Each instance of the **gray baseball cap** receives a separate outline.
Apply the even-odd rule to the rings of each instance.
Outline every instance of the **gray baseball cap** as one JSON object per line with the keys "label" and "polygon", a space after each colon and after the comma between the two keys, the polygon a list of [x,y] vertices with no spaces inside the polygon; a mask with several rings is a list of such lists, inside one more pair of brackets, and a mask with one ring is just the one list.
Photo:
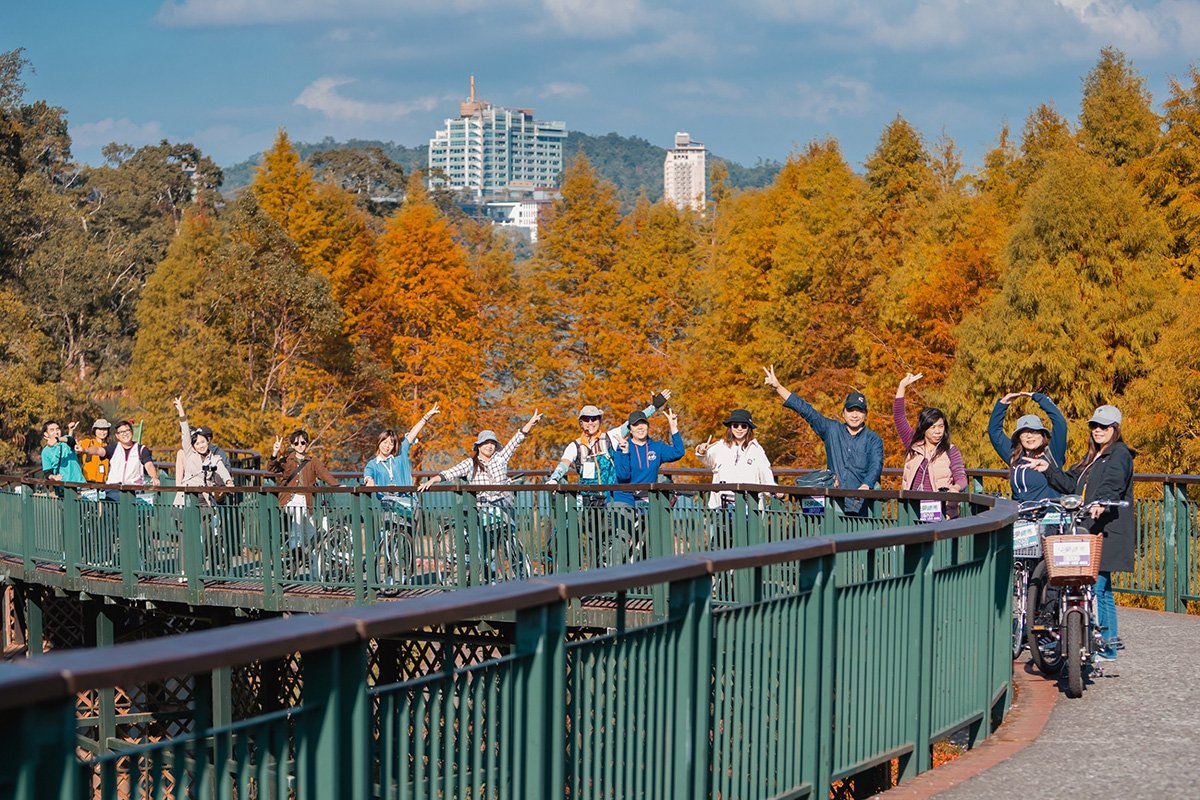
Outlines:
{"label": "gray baseball cap", "polygon": [[1015,434],[1025,431],[1049,433],[1041,418],[1035,414],[1027,414],[1018,419],[1014,433]]}
{"label": "gray baseball cap", "polygon": [[1122,414],[1116,406],[1110,405],[1102,405],[1095,410],[1089,422],[1104,426],[1111,426],[1122,422]]}

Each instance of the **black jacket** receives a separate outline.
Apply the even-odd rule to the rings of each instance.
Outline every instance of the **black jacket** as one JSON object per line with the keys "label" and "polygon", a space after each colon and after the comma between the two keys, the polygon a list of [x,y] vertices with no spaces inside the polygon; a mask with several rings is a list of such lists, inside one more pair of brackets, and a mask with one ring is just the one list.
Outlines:
{"label": "black jacket", "polygon": [[1075,466],[1063,472],[1052,464],[1045,474],[1052,487],[1064,493],[1083,494],[1085,504],[1094,500],[1126,500],[1130,505],[1116,509],[1106,509],[1104,514],[1089,524],[1091,531],[1102,530],[1105,537],[1100,570],[1108,572],[1125,572],[1133,570],[1136,538],[1132,482],[1134,453],[1122,442],[1117,442],[1097,458],[1087,470]]}

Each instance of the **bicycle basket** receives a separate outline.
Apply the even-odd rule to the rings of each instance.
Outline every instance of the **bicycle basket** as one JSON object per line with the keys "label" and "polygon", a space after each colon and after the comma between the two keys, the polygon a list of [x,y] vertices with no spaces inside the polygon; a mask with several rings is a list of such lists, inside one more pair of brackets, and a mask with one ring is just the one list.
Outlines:
{"label": "bicycle basket", "polygon": [[1103,547],[1103,535],[1073,534],[1048,537],[1043,538],[1044,559],[1050,584],[1057,586],[1094,583],[1098,577]]}

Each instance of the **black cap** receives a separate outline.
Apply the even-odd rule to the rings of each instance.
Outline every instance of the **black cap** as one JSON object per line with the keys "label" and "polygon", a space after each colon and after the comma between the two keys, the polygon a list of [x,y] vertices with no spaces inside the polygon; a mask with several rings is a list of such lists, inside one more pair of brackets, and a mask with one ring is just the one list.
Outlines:
{"label": "black cap", "polygon": [[749,411],[745,409],[735,409],[730,412],[728,417],[723,424],[729,426],[735,423],[741,423],[746,425],[752,429],[756,428]]}
{"label": "black cap", "polygon": [[857,409],[861,410],[865,413],[868,409],[866,399],[862,393],[856,392],[851,392],[846,398],[844,405],[845,410]]}
{"label": "black cap", "polygon": [[628,425],[631,427],[639,423],[648,422],[648,419],[644,411],[638,410],[631,413],[628,418]]}

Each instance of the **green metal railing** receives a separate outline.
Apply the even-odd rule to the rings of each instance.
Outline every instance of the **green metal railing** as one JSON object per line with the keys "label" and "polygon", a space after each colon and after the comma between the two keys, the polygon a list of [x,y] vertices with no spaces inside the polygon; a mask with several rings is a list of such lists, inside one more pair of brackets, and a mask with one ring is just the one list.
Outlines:
{"label": "green metal railing", "polygon": [[[985,497],[962,498],[960,519],[911,526],[920,495],[890,500],[899,528],[766,541],[772,512],[759,511],[754,487],[739,487],[732,533],[757,544],[447,592],[317,615],[266,621],[94,650],[53,653],[0,667],[0,706],[8,721],[0,733],[0,796],[15,798],[217,797],[392,798],[826,797],[833,782],[898,761],[902,779],[931,767],[931,742],[948,731],[968,729],[972,743],[988,735],[1006,711],[1011,691],[1009,634],[1012,503]],[[77,693],[151,687],[170,681],[190,687],[190,703],[169,709],[178,728],[160,741],[141,741],[78,758]],[[284,707],[232,717],[228,705],[230,677],[240,665],[284,659],[302,688]],[[396,678],[379,666],[379,654],[403,640],[436,644],[441,663]],[[488,657],[469,658],[453,632],[456,622],[485,618],[505,620],[509,633]],[[613,607],[608,625],[583,631],[567,627],[570,606],[604,597]],[[637,596],[650,597],[651,614],[632,615]],[[680,510],[663,503],[652,529]]]}
{"label": "green metal railing", "polygon": [[[657,557],[895,525],[898,520],[895,501],[884,497],[871,517],[847,517],[841,510],[842,496],[829,498],[827,514],[802,514],[801,503],[818,490],[791,489],[781,497],[743,496],[733,508],[708,508],[709,485],[662,485],[631,487],[647,492],[648,501],[636,508],[619,505],[592,508],[581,500],[582,487],[559,486],[453,487],[406,495],[401,504],[382,504],[373,491],[362,487],[314,487],[312,508],[280,507],[277,487],[259,487],[229,492],[213,506],[197,500],[205,490],[143,487],[111,490],[111,501],[96,489],[29,481],[0,489],[0,570],[15,579],[52,585],[63,590],[130,596],[150,592],[157,599],[279,610],[315,610],[415,594],[635,562]],[[514,502],[500,509],[477,501],[480,491],[508,489]]]}
{"label": "green metal railing", "polygon": [[[820,491],[791,489],[785,499],[769,498],[759,524],[750,526],[748,513],[707,509],[704,485],[679,483],[656,487],[649,505],[640,513],[621,507],[581,508],[577,487],[511,486],[516,502],[503,523],[476,503],[473,489],[434,489],[400,512],[385,510],[368,489],[350,487],[317,489],[312,517],[278,507],[276,488],[248,487],[229,494],[215,510],[198,508],[195,489],[185,490],[185,507],[174,507],[175,490],[145,491],[122,491],[119,503],[97,503],[73,487],[54,494],[51,483],[0,477],[0,575],[68,590],[116,594],[152,583],[151,593],[160,598],[278,610],[314,610],[436,590],[454,589],[522,576],[521,559],[532,575],[548,575],[631,562],[652,557],[816,535],[829,535],[899,524],[896,503],[882,498],[870,518],[841,514],[839,497],[830,498],[830,514],[799,514],[802,501]],[[1167,611],[1187,612],[1189,602],[1200,602],[1200,530],[1196,504],[1187,494],[1200,484],[1198,476],[1136,475],[1136,568],[1115,576],[1114,587],[1124,594],[1160,599]],[[972,491],[1007,492],[1006,471],[971,469]],[[677,470],[677,478],[698,478],[704,471]],[[473,551],[488,550],[489,558],[475,558]],[[306,594],[303,600],[290,598],[294,589]],[[288,546],[297,535],[300,547]]]}

